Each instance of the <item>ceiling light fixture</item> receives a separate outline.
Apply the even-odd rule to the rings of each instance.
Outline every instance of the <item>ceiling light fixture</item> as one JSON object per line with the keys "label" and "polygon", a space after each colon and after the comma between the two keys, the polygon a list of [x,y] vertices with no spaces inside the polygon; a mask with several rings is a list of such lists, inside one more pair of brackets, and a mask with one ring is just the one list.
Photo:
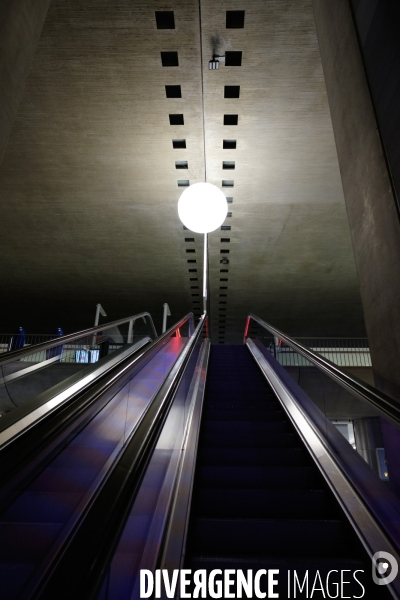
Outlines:
{"label": "ceiling light fixture", "polygon": [[209,70],[218,70],[219,68],[219,63],[221,62],[225,62],[225,56],[215,55],[214,55],[212,59],[209,62]]}
{"label": "ceiling light fixture", "polygon": [[178,212],[180,219],[185,226],[190,230],[197,233],[209,233],[219,228],[225,220],[228,212],[228,207],[225,195],[217,186],[209,183],[197,183],[191,185],[182,193],[178,202]]}
{"label": "ceiling light fixture", "polygon": [[205,312],[207,305],[207,234],[219,228],[226,219],[228,211],[228,206],[226,198],[222,191],[215,185],[208,183],[196,183],[188,187],[181,195],[178,202],[178,214],[181,221],[189,230],[198,233],[204,233],[204,254],[203,277],[203,307]]}

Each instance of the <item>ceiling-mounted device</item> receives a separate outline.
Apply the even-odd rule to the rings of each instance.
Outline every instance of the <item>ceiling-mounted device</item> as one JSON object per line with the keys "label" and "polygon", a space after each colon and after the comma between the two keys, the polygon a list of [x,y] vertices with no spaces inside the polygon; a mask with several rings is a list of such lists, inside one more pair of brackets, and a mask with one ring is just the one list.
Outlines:
{"label": "ceiling-mounted device", "polygon": [[225,62],[225,56],[215,55],[213,55],[213,57],[209,62],[209,70],[218,70],[219,68],[219,63],[221,62]]}

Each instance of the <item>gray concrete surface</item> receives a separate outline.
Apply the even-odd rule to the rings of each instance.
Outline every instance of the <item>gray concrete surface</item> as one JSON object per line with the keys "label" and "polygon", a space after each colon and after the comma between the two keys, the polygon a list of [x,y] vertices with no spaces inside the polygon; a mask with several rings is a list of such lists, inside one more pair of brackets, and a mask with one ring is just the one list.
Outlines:
{"label": "gray concrete surface", "polygon": [[[201,295],[202,237],[183,230],[177,214],[178,179],[189,179],[192,184],[205,178],[203,143],[204,138],[207,180],[221,187],[223,179],[234,179],[234,188],[224,190],[232,200],[229,232],[216,231],[210,235],[211,329],[214,342],[241,343],[247,311],[252,311],[292,335],[364,335],[364,326],[355,267],[317,39],[311,0],[247,0],[244,29],[225,29],[226,10],[243,9],[243,2],[201,0],[201,39],[198,0],[183,0],[167,6],[175,12],[175,30],[157,30],[154,11],[167,8],[160,0],[119,0],[107,3],[88,0],[52,0],[0,170],[0,275],[3,287],[0,303],[0,328],[19,326],[45,331],[61,325],[67,332],[92,325],[96,303],[101,301],[110,319],[150,309],[159,327],[163,302],[168,302],[172,312],[171,323],[201,303]],[[221,67],[218,72],[207,70],[216,37],[220,51],[235,50],[243,52],[242,67]],[[160,51],[178,51],[179,67],[161,67]],[[240,85],[240,99],[224,99],[224,85]],[[230,249],[228,275],[220,274],[221,249]],[[166,98],[165,85],[181,85],[182,98]],[[168,114],[184,114],[184,126],[170,126]],[[238,126],[223,126],[223,114],[238,114]],[[237,150],[222,150],[222,139],[237,139]],[[187,139],[186,150],[173,150],[172,138]],[[175,160],[188,160],[189,170],[175,170]],[[235,160],[235,171],[223,171],[222,161]],[[194,249],[195,265],[188,265],[186,249]],[[204,81],[204,129],[203,124],[202,76]],[[221,237],[229,237],[229,244],[221,243]]]}
{"label": "gray concrete surface", "polygon": [[23,92],[28,74],[34,55],[48,8],[51,0],[2,0],[0,4],[0,164],[8,140]]}
{"label": "gray concrete surface", "polygon": [[400,256],[400,226],[382,149],[348,0],[313,0],[315,18],[324,73],[351,234],[372,361],[376,384],[380,389],[400,398],[400,276],[399,272]]}

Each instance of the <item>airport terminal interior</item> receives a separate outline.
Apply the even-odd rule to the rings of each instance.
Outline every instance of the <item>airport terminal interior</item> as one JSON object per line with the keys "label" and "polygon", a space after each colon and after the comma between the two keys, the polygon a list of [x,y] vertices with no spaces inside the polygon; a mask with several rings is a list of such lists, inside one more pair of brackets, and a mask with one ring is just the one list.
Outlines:
{"label": "airport terminal interior", "polygon": [[[400,6],[396,0],[114,0],[2,0],[0,7],[0,442],[0,600],[35,599],[129,600],[139,598],[240,597],[400,599],[400,209]],[[203,183],[199,212],[215,211],[218,197],[224,214],[209,230],[190,224],[177,205]]]}

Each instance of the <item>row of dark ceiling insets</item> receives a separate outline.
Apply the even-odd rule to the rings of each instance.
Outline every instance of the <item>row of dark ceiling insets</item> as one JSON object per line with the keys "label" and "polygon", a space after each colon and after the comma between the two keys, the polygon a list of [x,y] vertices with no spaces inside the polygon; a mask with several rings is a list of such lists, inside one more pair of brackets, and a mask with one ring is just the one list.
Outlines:
{"label": "row of dark ceiling insets", "polygon": [[[219,298],[218,342],[223,345],[225,341],[226,318],[228,291],[228,276],[220,276]],[[236,28],[244,28],[245,11],[226,11],[226,17],[227,27]],[[220,265],[227,267],[229,263],[230,250],[225,246],[230,243],[230,238],[225,237],[221,237],[220,242],[224,247],[220,247]],[[240,85],[224,86],[224,99],[240,99]],[[223,126],[238,126],[239,118],[239,114],[223,114]],[[223,139],[223,150],[237,150],[237,139]],[[226,53],[229,62],[225,63],[226,66],[241,66],[242,62],[242,52],[235,53],[235,64],[233,65],[231,61],[233,57]],[[235,170],[236,166],[236,161],[232,160],[222,160],[222,170]],[[222,182],[222,188],[234,188],[234,180],[223,179]],[[229,225],[221,225],[221,231],[231,231],[232,227]],[[220,268],[220,275],[224,273],[228,274],[228,268]],[[233,203],[233,197],[227,198],[228,203]],[[227,216],[231,217],[233,212],[228,212]]]}
{"label": "row of dark ceiling insets", "polygon": [[[223,161],[222,166],[223,170],[234,170],[235,168],[235,161]],[[184,161],[180,160],[182,161],[175,161],[175,168],[178,169],[188,169],[188,161]],[[224,186],[226,187],[233,187],[228,185]]]}
{"label": "row of dark ceiling insets", "polygon": [[[198,277],[192,274],[197,273],[197,269],[189,268],[189,278],[191,294],[192,302],[192,307],[194,315],[198,320],[200,317],[200,295],[199,286],[194,282],[198,282]],[[194,244],[196,239],[193,237],[185,237],[184,239],[185,243]],[[193,254],[196,252],[195,248],[186,248],[186,254]],[[188,260],[188,263],[194,263],[197,261],[192,259],[193,260]],[[183,230],[188,230],[185,226]]]}
{"label": "row of dark ceiling insets", "polygon": [[[187,259],[190,287],[194,316],[200,316],[199,312],[200,308],[200,301],[199,286],[195,284],[198,282],[197,271],[197,267],[193,266],[197,264],[197,259],[193,257]],[[175,29],[175,19],[173,11],[155,11],[157,29]],[[161,52],[161,61],[162,67],[178,67],[179,63],[178,52]],[[173,99],[182,98],[182,90],[181,85],[165,85],[165,94],[167,99]],[[184,115],[169,113],[169,122],[171,126],[184,126]],[[186,149],[186,139],[181,138],[172,140],[173,148],[179,150]],[[175,160],[175,170],[188,169],[188,160]],[[176,180],[178,187],[185,187],[189,186],[189,180],[185,179]],[[195,255],[197,250],[194,247],[186,248],[186,256]],[[195,243],[195,237],[184,237],[185,243],[191,244]],[[188,230],[184,225],[183,230]]]}
{"label": "row of dark ceiling insets", "polygon": [[[174,11],[155,11],[157,29],[175,29],[175,22]],[[226,28],[244,28],[245,11],[239,10],[226,11]],[[179,67],[179,57],[177,51],[161,51],[161,61],[162,67]],[[225,56],[225,67],[238,67],[242,65],[242,51],[226,51]],[[192,282],[198,282],[198,278],[192,275],[197,272],[197,268],[190,267],[189,272],[190,288],[192,292],[192,298],[201,298],[198,291],[199,287]],[[228,300],[219,300],[220,307],[219,324],[220,336],[225,333],[226,305]],[[166,98],[182,98],[182,89],[180,85],[165,85]],[[240,86],[224,86],[224,98],[235,99],[240,97]],[[238,126],[238,114],[223,114],[223,126]],[[169,113],[169,121],[171,126],[184,126],[184,115]],[[173,149],[186,149],[186,139],[172,139]],[[223,149],[237,149],[237,140],[223,139]],[[188,169],[188,160],[176,160],[174,169]],[[235,161],[222,161],[222,170],[235,170]],[[229,259],[224,255],[229,254],[229,250],[225,248],[220,250],[223,256],[220,261],[223,266],[229,264]],[[222,180],[222,188],[228,188],[234,187],[234,180]],[[219,298],[227,298],[228,285],[222,285],[219,290],[225,292],[219,294]],[[189,180],[177,180],[178,187],[186,187],[190,185]],[[195,243],[195,237],[185,237],[185,243]],[[194,310],[199,309],[200,299],[193,300]],[[196,254],[195,248],[186,248],[186,254]],[[232,226],[222,225],[221,231],[230,231]],[[223,244],[230,243],[230,238],[220,238]],[[187,259],[188,264],[196,264],[196,258]],[[229,277],[221,277],[220,281],[227,284]],[[221,268],[220,273],[228,273],[228,268]],[[228,197],[227,202],[232,203],[234,198]],[[231,217],[233,212],[228,212],[227,217]],[[224,338],[219,338],[220,343],[224,343]],[[188,230],[184,225],[183,229]]]}
{"label": "row of dark ceiling insets", "polygon": [[[219,298],[218,306],[219,310],[218,331],[218,341],[221,345],[225,343],[225,336],[226,318],[228,291],[228,276],[220,277]],[[224,256],[220,259],[220,264],[224,266],[229,265],[229,259],[226,255],[230,254],[230,250],[226,248],[220,248],[220,254]],[[231,240],[226,237],[221,237],[220,240],[221,244],[229,244]],[[220,274],[224,273],[228,274],[228,268],[220,268]],[[221,226],[221,230],[231,230],[231,226]]]}
{"label": "row of dark ceiling insets", "polygon": [[[157,29],[175,29],[174,11],[155,11],[156,25]],[[233,10],[229,11],[226,11],[226,28],[244,28],[245,12],[244,10]]]}
{"label": "row of dark ceiling insets", "polygon": [[[179,63],[178,52],[174,51],[168,52],[161,52],[161,62],[163,67],[178,67]],[[227,52],[226,66],[240,66],[242,59],[242,52]],[[180,85],[165,85],[166,98],[182,98],[182,90]],[[240,86],[224,86],[224,98],[240,98]],[[169,118],[170,126],[184,126],[184,115],[181,113],[170,113]],[[224,114],[223,119],[224,125],[229,126],[234,126],[238,125],[238,114]],[[223,149],[232,149],[236,148],[236,140],[223,140]],[[173,140],[173,148],[186,148],[186,140]],[[169,24],[174,23],[174,16],[172,11],[159,11],[160,14],[168,14]],[[190,180],[177,180],[178,187],[186,187],[190,185]],[[233,187],[232,183],[222,181],[222,187]],[[229,169],[235,168],[234,164],[222,167]],[[226,11],[234,13],[242,13],[245,11]],[[176,166],[176,168],[188,168],[183,166]],[[168,29],[172,27],[158,27]]]}
{"label": "row of dark ceiling insets", "polygon": [[[238,114],[223,114],[223,124],[226,126],[238,126]],[[179,126],[184,126],[184,114],[169,114],[169,119],[170,125]],[[166,96],[170,98],[172,96]],[[173,86],[176,87],[178,86]]]}
{"label": "row of dark ceiling insets", "polygon": [[[179,59],[177,51],[160,51],[161,59],[161,63],[163,67],[179,67]],[[240,67],[242,64],[242,51],[226,51],[225,56],[225,67]],[[236,87],[234,86],[228,86],[231,87]]]}
{"label": "row of dark ceiling insets", "polygon": [[[186,140],[184,139],[174,139],[173,138],[172,143],[174,149],[186,149]],[[223,149],[236,149],[237,145],[237,140],[225,140],[224,138],[223,143]]]}
{"label": "row of dark ceiling insets", "polygon": [[[226,308],[221,306],[219,312],[219,319],[218,323],[219,331],[219,343],[224,344],[225,340],[224,335],[225,335],[226,319]],[[221,268],[220,271],[220,283],[225,284],[219,288],[228,290],[228,268]]]}

